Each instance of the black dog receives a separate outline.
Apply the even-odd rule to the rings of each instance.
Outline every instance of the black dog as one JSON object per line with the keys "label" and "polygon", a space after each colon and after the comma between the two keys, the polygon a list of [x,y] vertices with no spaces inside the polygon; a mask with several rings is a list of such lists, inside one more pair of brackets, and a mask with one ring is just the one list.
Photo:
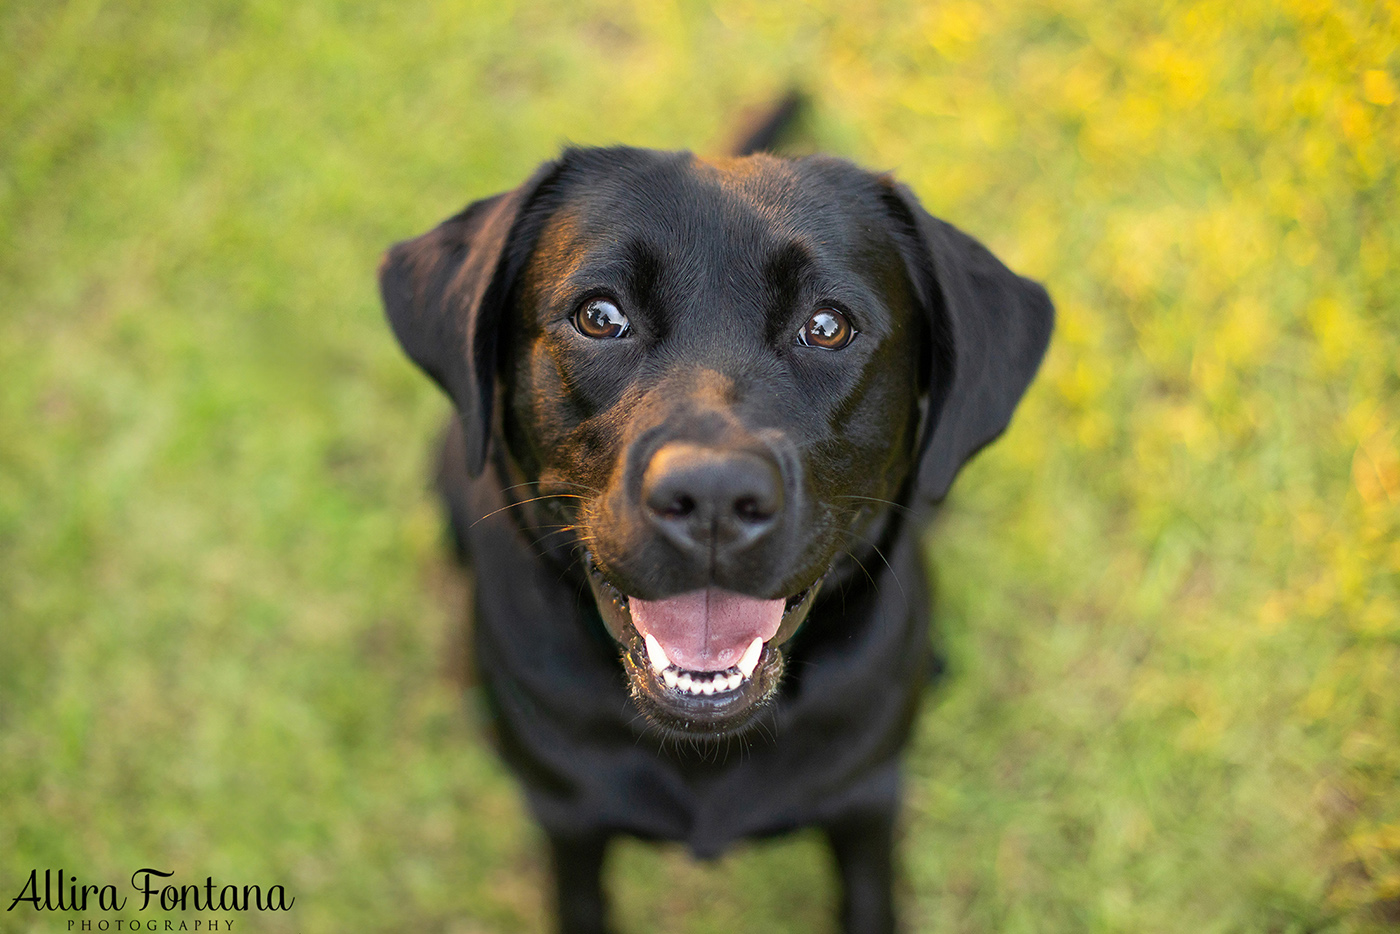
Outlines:
{"label": "black dog", "polygon": [[715,856],[733,841],[818,824],[829,835],[844,886],[843,923],[851,933],[893,930],[891,887],[899,760],[930,665],[927,583],[916,531],[965,460],[1003,431],[1047,346],[1054,311],[1043,288],[1012,273],[976,241],[925,212],[908,189],[835,158],[748,157],[706,162],[687,153],[571,148],[517,189],[474,203],[427,234],[393,247],[380,267],[381,290],[394,331],[410,356],[452,396],[461,418],[445,447],[441,478],[458,547],[478,578],[474,656],[493,711],[499,742],[551,844],[562,931],[606,929],[600,874],[608,838],[616,834],[684,841],[699,857]]}

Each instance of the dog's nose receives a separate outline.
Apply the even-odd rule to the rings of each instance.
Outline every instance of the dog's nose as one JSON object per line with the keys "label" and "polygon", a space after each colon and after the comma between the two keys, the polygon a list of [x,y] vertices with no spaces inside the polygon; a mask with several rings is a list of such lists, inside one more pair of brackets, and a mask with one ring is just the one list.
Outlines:
{"label": "dog's nose", "polygon": [[775,460],[757,452],[727,450],[675,441],[664,445],[654,454],[643,476],[642,498],[649,520],[673,543],[686,550],[714,548],[735,551],[755,543],[772,530],[783,507],[783,483]]}

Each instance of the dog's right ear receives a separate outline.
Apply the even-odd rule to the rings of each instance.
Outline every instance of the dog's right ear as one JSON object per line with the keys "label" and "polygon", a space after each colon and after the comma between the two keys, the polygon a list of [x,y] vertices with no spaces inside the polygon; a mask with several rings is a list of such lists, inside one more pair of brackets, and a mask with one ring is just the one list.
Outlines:
{"label": "dog's right ear", "polygon": [[463,425],[467,470],[476,477],[484,467],[492,428],[497,336],[513,285],[533,246],[521,223],[526,208],[558,168],[558,163],[546,163],[522,187],[475,202],[422,236],[393,245],[385,255],[378,270],[380,291],[392,329],[406,353],[453,399]]}

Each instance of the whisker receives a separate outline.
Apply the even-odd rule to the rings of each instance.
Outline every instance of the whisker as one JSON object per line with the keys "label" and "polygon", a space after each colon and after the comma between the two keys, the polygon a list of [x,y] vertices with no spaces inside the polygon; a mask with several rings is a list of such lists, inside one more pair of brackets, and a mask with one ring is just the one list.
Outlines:
{"label": "whisker", "polygon": [[[860,568],[865,575],[872,586],[878,586],[875,580],[868,570],[855,554],[848,550],[843,550],[841,553],[851,558]],[[845,608],[844,599],[844,587],[842,591],[843,605],[843,613]]]}
{"label": "whisker", "polygon": [[[564,525],[556,527],[535,539],[530,543],[530,547],[537,556],[543,558],[549,549],[555,546],[548,546],[544,549],[540,548],[541,544],[551,537],[578,530],[578,526],[572,525]],[[538,530],[547,527],[534,527]]]}
{"label": "whisker", "polygon": [[847,499],[867,501],[892,507],[910,516],[916,515],[915,510],[908,506],[894,501],[874,497],[846,494],[834,496],[835,499]]}
{"label": "whisker", "polygon": [[520,501],[510,503],[482,516],[473,522],[469,528],[473,528],[481,522],[509,509],[548,499],[561,498],[572,498],[586,500],[586,497],[574,494],[565,494],[561,493],[543,495]]}
{"label": "whisker", "polygon": [[581,528],[575,524],[560,524],[558,525],[540,525],[527,527],[529,531],[546,533],[541,538],[536,540],[536,543],[551,535],[558,534],[564,531],[572,531]]}
{"label": "whisker", "polygon": [[[601,491],[588,485],[562,480],[550,480],[547,484],[552,487],[556,485],[572,487],[597,496]],[[537,480],[532,480],[511,485],[501,488],[501,492],[509,492],[524,487],[541,487],[545,485],[545,481]]]}
{"label": "whisker", "polygon": [[[569,564],[564,567],[556,582],[562,582],[575,567],[580,564],[582,558],[587,550],[584,546],[584,542],[578,542],[572,550],[572,559]],[[586,581],[580,583],[576,589],[576,598],[580,595],[587,586]]]}
{"label": "whisker", "polygon": [[899,591],[907,613],[912,611],[912,606],[909,601],[907,594],[896,572],[880,548],[875,544],[852,530],[846,529],[845,533],[853,536],[868,545],[886,566],[890,573],[891,577]]}
{"label": "whisker", "polygon": [[776,728],[768,723],[767,710],[761,712],[755,718],[753,722],[754,728],[767,736],[769,742],[776,743],[777,739],[776,732]]}

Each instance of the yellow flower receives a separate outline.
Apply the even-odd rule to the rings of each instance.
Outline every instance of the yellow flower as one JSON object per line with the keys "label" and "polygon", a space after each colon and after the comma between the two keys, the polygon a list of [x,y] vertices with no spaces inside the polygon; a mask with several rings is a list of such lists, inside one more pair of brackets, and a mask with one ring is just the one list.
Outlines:
{"label": "yellow flower", "polygon": [[1373,69],[1365,72],[1362,77],[1363,95],[1368,102],[1383,106],[1388,106],[1396,100],[1397,92],[1391,77],[1385,71]]}

